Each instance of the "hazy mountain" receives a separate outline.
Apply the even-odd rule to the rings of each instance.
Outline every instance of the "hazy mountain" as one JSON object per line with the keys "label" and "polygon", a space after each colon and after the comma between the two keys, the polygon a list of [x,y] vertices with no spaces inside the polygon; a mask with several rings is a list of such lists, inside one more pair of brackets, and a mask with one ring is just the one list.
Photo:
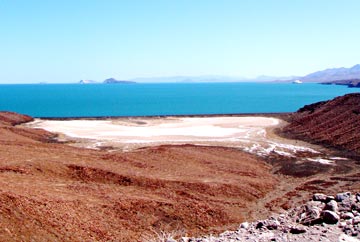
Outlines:
{"label": "hazy mountain", "polygon": [[117,80],[113,78],[109,78],[103,81],[104,84],[131,84],[136,82],[133,81],[121,80]]}
{"label": "hazy mountain", "polygon": [[360,77],[360,64],[358,64],[350,68],[344,68],[346,67],[328,69],[320,71],[315,72],[307,75],[301,78],[300,77],[301,81],[306,82],[329,82],[333,81],[342,80],[359,79]]}
{"label": "hazy mountain", "polygon": [[291,82],[292,80],[299,79],[299,77],[297,76],[292,76],[280,77],[270,76],[262,75],[253,79],[249,79],[250,81],[265,82]]}
{"label": "hazy mountain", "polygon": [[[278,77],[262,75],[254,78],[240,77],[223,76],[217,75],[205,75],[201,76],[179,76],[157,77],[145,77],[137,78],[126,80],[117,80],[114,78],[108,78],[101,83],[107,84],[120,83],[124,84],[133,83],[210,83],[225,82],[229,83],[234,82],[260,82],[283,81],[287,81],[299,78],[295,76],[282,77]],[[81,80],[80,82],[81,84],[100,83],[95,81],[89,80]]]}
{"label": "hazy mountain", "polygon": [[265,76],[263,75],[255,78],[237,77],[226,76],[212,75],[205,75],[203,76],[183,76],[161,77],[152,77],[136,78],[131,80],[140,83],[205,83],[228,82],[265,82],[278,80],[279,81],[289,80],[295,78],[294,76],[288,77],[281,77]]}
{"label": "hazy mountain", "polygon": [[131,80],[134,81],[144,83],[183,83],[202,82],[235,82],[241,80],[245,78],[240,77],[236,77],[216,76],[172,76],[168,77],[152,77],[136,78]]}
{"label": "hazy mountain", "polygon": [[[215,75],[193,76],[179,76],[157,77],[146,77],[136,78],[128,80],[117,80],[113,78],[108,78],[102,82],[106,84],[120,83],[118,84],[139,83],[205,83],[228,82],[291,82],[295,80],[300,80],[303,82],[315,82],[319,83],[324,82],[329,82],[343,80],[349,80],[360,79],[360,63],[350,68],[344,68],[346,67],[328,69],[320,71],[315,72],[302,77],[294,76],[280,77],[274,76],[270,76],[262,75],[254,78],[238,77],[225,76]],[[91,83],[98,83],[91,80],[81,80],[80,83],[86,84]]]}

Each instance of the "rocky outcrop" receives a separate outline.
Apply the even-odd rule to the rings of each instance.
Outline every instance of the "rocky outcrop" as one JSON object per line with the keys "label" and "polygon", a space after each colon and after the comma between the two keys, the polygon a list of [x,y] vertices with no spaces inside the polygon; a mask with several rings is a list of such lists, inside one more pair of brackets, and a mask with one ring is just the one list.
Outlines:
{"label": "rocky outcrop", "polygon": [[335,197],[322,194],[314,194],[312,199],[301,206],[292,209],[285,213],[279,215],[275,215],[267,219],[251,222],[243,222],[239,227],[237,231],[227,231],[221,234],[217,237],[211,236],[200,238],[188,238],[184,237],[179,241],[188,242],[202,242],[215,241],[219,242],[232,241],[350,241],[359,241],[360,235],[360,193],[352,194],[350,192],[338,193]]}
{"label": "rocky outcrop", "polygon": [[300,109],[290,117],[289,123],[283,130],[284,134],[293,138],[298,138],[324,145],[348,151],[353,155],[360,157],[360,93],[354,93],[341,96],[329,101],[307,105]]}
{"label": "rocky outcrop", "polygon": [[33,118],[27,115],[24,115],[12,112],[11,112],[4,111],[0,112],[0,125],[1,123],[3,124],[16,125],[24,123],[33,121]]}
{"label": "rocky outcrop", "polygon": [[320,83],[322,84],[329,85],[333,84],[338,85],[345,85],[351,88],[356,87],[360,88],[360,79],[348,79],[344,80],[339,80],[327,82]]}

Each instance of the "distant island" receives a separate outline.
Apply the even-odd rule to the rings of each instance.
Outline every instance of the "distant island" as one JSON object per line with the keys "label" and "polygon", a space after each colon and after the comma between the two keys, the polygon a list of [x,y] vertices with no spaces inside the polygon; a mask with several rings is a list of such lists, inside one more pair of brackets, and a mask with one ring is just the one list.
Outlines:
{"label": "distant island", "polygon": [[94,84],[98,82],[91,80],[80,80],[80,82],[78,83],[83,84]]}
{"label": "distant island", "polygon": [[[109,78],[105,80],[102,83],[107,84],[133,84],[137,82],[133,81],[121,80],[117,80],[114,78]],[[93,80],[80,80],[79,84],[102,84],[100,83],[102,82],[98,82]]]}
{"label": "distant island", "polygon": [[113,78],[109,78],[103,81],[104,84],[132,84],[137,83],[133,81],[121,80],[117,80]]}

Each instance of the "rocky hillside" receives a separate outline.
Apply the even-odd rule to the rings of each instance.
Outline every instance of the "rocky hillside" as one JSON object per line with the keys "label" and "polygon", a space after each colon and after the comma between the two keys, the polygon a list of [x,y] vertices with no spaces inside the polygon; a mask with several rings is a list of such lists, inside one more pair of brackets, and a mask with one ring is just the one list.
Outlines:
{"label": "rocky hillside", "polygon": [[348,151],[356,156],[360,156],[360,92],[339,97],[329,101],[321,102],[305,106],[292,115],[290,119],[290,124],[284,128],[285,134],[292,137],[299,138],[325,145]]}
{"label": "rocky hillside", "polygon": [[25,115],[21,115],[13,112],[0,112],[0,124],[7,125],[17,125],[19,124],[28,122],[33,121],[33,118],[29,116]]}

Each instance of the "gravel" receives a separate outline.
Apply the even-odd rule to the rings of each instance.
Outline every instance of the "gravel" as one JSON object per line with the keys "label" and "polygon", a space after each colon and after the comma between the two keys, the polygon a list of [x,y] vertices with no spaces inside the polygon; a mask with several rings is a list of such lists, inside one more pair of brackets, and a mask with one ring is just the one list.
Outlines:
{"label": "gravel", "polygon": [[229,242],[238,241],[249,241],[256,242],[275,241],[279,242],[286,241],[327,241],[331,242],[336,241],[348,241],[346,242],[360,241],[360,193],[352,194],[348,191],[331,196],[318,193],[313,195],[312,199],[301,206],[288,210],[286,213],[273,216],[265,220],[261,220],[252,222],[243,222],[236,231],[226,231],[218,236],[209,236],[198,238],[183,237],[178,241],[185,242],[220,242],[225,241]]}

